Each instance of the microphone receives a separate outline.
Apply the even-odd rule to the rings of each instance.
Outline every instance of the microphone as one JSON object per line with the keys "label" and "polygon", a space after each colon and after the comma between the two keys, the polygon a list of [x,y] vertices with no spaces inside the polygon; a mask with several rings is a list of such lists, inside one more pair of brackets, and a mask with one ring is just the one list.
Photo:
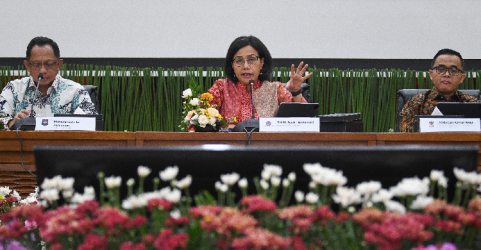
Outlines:
{"label": "microphone", "polygon": [[13,130],[35,130],[36,123],[36,119],[33,115],[33,110],[34,102],[36,99],[38,92],[38,88],[42,79],[43,79],[43,73],[38,74],[38,80],[37,84],[32,101],[30,116],[19,120],[12,125],[10,129]]}
{"label": "microphone", "polygon": [[232,130],[232,132],[259,132],[259,120],[255,118],[254,111],[255,113],[254,100],[254,85],[255,81],[250,79],[249,83],[251,87],[252,99],[252,118],[241,122],[236,125]]}

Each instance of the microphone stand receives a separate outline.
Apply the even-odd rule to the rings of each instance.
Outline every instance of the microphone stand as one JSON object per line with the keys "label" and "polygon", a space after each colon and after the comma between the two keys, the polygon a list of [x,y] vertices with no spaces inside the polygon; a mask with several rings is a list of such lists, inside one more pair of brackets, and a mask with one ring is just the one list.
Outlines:
{"label": "microphone stand", "polygon": [[255,118],[254,111],[255,113],[254,104],[254,94],[253,90],[254,86],[254,80],[250,80],[249,82],[251,86],[252,100],[252,118],[241,122],[236,125],[233,129],[232,132],[246,132],[248,136],[247,145],[247,146],[250,145],[250,137],[253,131],[254,132],[259,132],[259,120]]}
{"label": "microphone stand", "polygon": [[40,83],[43,78],[43,73],[38,74],[38,81],[34,94],[32,101],[30,116],[19,120],[12,125],[10,129],[11,130],[35,130],[36,123],[36,119],[33,115],[33,110],[34,102],[37,98],[38,90]]}

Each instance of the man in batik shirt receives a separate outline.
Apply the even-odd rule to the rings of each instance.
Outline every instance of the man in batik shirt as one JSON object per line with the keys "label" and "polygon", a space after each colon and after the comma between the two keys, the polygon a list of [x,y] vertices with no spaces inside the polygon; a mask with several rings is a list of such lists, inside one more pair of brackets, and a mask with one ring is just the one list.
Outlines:
{"label": "man in batik shirt", "polygon": [[401,132],[414,132],[414,119],[416,115],[431,115],[437,105],[438,102],[475,102],[477,99],[464,93],[457,91],[457,87],[462,83],[466,76],[463,72],[464,65],[464,61],[460,53],[450,49],[441,49],[434,57],[431,64],[431,70],[429,70],[429,75],[434,85],[432,89],[417,95],[407,102],[400,114],[402,118],[401,128]]}
{"label": "man in batik shirt", "polygon": [[[0,95],[0,118],[0,122],[4,124],[7,130],[17,121],[30,116],[30,112],[35,117],[53,116],[55,114],[71,114],[75,113],[86,114],[97,114],[94,106],[87,91],[78,83],[62,78],[58,73],[63,63],[63,59],[60,59],[60,51],[58,45],[51,39],[44,37],[36,37],[32,39],[27,47],[25,65],[31,76],[20,79],[13,80],[7,84]],[[43,78],[40,82],[37,95],[35,97],[35,90],[38,83],[38,78],[39,74],[43,74]]]}

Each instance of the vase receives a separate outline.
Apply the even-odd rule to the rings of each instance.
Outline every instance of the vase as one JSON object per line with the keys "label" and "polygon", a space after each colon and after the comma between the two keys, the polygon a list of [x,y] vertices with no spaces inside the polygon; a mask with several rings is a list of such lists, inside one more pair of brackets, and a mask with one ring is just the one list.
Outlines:
{"label": "vase", "polygon": [[195,133],[196,132],[217,132],[219,131],[215,128],[211,126],[207,126],[203,128],[204,127],[196,126],[194,128]]}

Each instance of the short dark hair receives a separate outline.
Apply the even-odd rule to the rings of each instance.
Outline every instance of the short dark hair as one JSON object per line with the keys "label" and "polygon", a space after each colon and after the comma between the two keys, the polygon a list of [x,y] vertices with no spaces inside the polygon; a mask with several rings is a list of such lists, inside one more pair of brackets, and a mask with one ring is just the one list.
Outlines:
{"label": "short dark hair", "polygon": [[27,47],[26,54],[26,58],[28,61],[31,55],[32,48],[37,45],[38,46],[42,46],[49,45],[52,47],[54,54],[57,58],[58,60],[60,57],[60,51],[58,46],[56,42],[49,38],[41,36],[40,36],[33,38],[30,42]]}
{"label": "short dark hair", "polygon": [[462,70],[464,70],[465,66],[465,64],[464,60],[459,52],[456,51],[451,49],[446,48],[438,51],[436,55],[434,57],[431,63],[431,69],[433,69],[436,59],[441,55],[453,55],[459,57],[461,61]]}
{"label": "short dark hair", "polygon": [[261,73],[258,78],[261,82],[267,80],[271,80],[273,73],[273,67],[272,58],[268,50],[264,44],[257,38],[253,36],[242,36],[235,39],[231,44],[228,50],[225,60],[225,67],[224,67],[227,78],[234,82],[239,81],[236,79],[234,70],[232,66],[232,61],[234,56],[240,49],[250,45],[259,53],[259,59],[264,59],[264,63],[263,67],[260,72]]}

